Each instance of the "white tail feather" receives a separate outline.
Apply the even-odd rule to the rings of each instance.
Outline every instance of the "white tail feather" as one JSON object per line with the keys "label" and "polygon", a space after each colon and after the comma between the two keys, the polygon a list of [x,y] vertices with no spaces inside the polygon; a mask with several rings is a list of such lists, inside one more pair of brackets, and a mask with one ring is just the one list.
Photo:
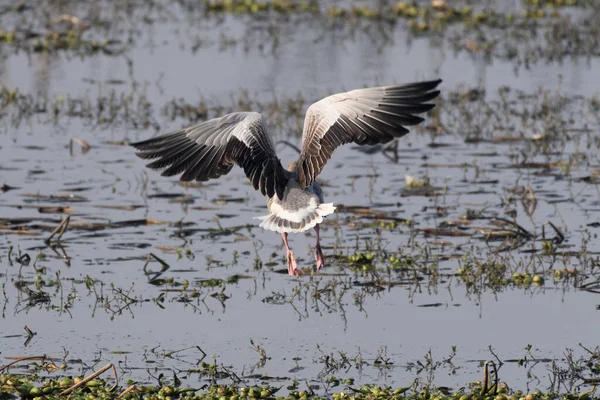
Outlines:
{"label": "white tail feather", "polygon": [[293,233],[302,232],[312,228],[316,225],[322,223],[324,217],[333,213],[336,208],[332,203],[324,203],[318,205],[313,211],[305,210],[299,210],[299,214],[310,215],[312,212],[312,217],[307,221],[298,222],[287,219],[290,213],[287,211],[282,210],[279,212],[263,216],[254,217],[254,219],[258,219],[262,221],[259,226],[267,230],[275,231],[279,233]]}
{"label": "white tail feather", "polygon": [[321,216],[326,216],[331,214],[335,212],[336,207],[332,204],[334,203],[323,203],[318,206],[316,210],[319,214]]}

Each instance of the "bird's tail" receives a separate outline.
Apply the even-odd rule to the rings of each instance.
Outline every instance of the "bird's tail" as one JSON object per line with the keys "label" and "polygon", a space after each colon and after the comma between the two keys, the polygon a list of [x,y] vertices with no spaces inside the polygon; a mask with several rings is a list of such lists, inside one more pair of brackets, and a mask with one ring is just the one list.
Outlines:
{"label": "bird's tail", "polygon": [[333,213],[336,208],[332,203],[322,203],[312,210],[303,210],[305,211],[304,215],[299,218],[295,218],[296,221],[292,221],[288,212],[282,211],[264,216],[254,217],[255,219],[259,219],[262,221],[259,226],[267,230],[275,231],[279,233],[293,233],[302,232],[314,227],[316,225],[323,222],[324,217]]}

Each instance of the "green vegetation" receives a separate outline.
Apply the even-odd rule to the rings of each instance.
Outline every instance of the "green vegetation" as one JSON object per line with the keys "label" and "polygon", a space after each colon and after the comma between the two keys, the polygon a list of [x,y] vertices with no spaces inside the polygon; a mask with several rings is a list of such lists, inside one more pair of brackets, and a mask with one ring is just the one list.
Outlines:
{"label": "green vegetation", "polygon": [[[267,384],[259,386],[247,385],[237,375],[227,368],[202,363],[202,370],[214,377],[219,374],[222,379],[226,377],[236,382],[232,384],[219,383],[209,383],[197,388],[183,386],[175,374],[172,381],[161,376],[157,385],[142,384],[128,381],[126,387],[120,386],[118,381],[112,383],[97,376],[112,368],[115,373],[114,365],[110,364],[85,378],[81,376],[53,378],[39,374],[31,375],[0,374],[0,400],[20,398],[38,400],[71,399],[99,400],[104,399],[141,399],[160,400],[177,399],[200,400],[306,400],[310,399],[359,400],[552,400],[589,400],[597,398],[595,386],[587,390],[560,394],[554,391],[544,392],[537,390],[527,393],[521,390],[510,389],[506,383],[498,381],[496,365],[492,362],[486,362],[483,369],[484,377],[482,381],[474,382],[457,389],[446,387],[437,387],[415,381],[408,386],[396,388],[372,384],[356,385],[354,379],[340,379],[331,374],[318,385],[304,385],[294,380],[287,385],[275,386]],[[58,367],[51,361],[41,360],[46,370]],[[597,378],[589,382],[599,382]]]}
{"label": "green vegetation", "polygon": [[[468,2],[452,2],[444,0],[384,2],[377,5],[355,4],[344,6],[322,4],[317,0],[209,0],[202,2],[171,1],[171,6],[194,14],[194,20],[214,21],[227,14],[240,18],[248,16],[260,20],[279,17],[294,18],[296,24],[315,23],[327,30],[349,30],[353,36],[368,32],[368,23],[375,23],[387,28],[399,25],[406,29],[412,37],[430,37],[433,46],[452,47],[455,52],[482,54],[487,58],[507,59],[526,67],[540,61],[558,61],[567,57],[594,57],[600,44],[598,37],[599,2],[589,0],[531,0],[523,2],[519,10],[508,6],[509,11],[482,8]],[[123,8],[118,4],[113,7],[104,4],[104,12],[129,23],[128,42],[106,29],[106,21],[93,13],[87,16],[64,14],[54,19],[42,18],[28,1],[24,1],[20,7],[8,7],[0,17],[4,22],[0,31],[0,47],[7,46],[16,50],[35,53],[47,53],[66,52],[83,57],[96,55],[119,56],[127,53],[136,46],[135,39],[138,21],[147,21],[151,26],[158,13],[163,20],[169,21],[173,14],[161,8],[140,5],[134,14],[123,13]],[[280,42],[288,39],[270,31],[265,24],[261,29],[269,33],[268,43],[253,44],[258,46],[271,45],[275,48]],[[244,38],[234,38],[223,35],[219,47],[226,48],[244,42]],[[17,22],[24,18],[32,18],[31,27],[24,29]]]}

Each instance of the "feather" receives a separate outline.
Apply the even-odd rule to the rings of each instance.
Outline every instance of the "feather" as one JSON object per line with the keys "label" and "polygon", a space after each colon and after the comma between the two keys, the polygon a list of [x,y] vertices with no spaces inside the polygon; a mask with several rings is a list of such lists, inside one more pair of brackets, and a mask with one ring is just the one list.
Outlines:
{"label": "feather", "polygon": [[360,89],[327,97],[313,104],[308,108],[305,118],[302,140],[302,149],[298,160],[297,177],[301,187],[308,187],[322,170],[336,148],[341,145],[352,142],[362,145],[370,145],[388,142],[409,132],[406,127],[422,123],[423,118],[413,115],[425,112],[433,108],[434,104],[426,103],[439,95],[439,90],[434,90],[442,80],[434,80],[393,86]]}

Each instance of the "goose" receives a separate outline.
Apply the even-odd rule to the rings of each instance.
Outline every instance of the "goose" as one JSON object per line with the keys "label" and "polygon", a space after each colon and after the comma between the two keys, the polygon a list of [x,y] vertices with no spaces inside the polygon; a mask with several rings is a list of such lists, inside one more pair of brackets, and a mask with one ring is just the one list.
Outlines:
{"label": "goose", "polygon": [[315,257],[317,271],[324,267],[325,261],[320,243],[319,226],[325,217],[333,213],[336,208],[332,203],[325,203],[322,190],[316,179],[338,146],[352,142],[362,145],[385,144],[408,133],[406,126],[414,126],[425,120],[417,115],[431,110],[436,104],[428,103],[439,95],[439,90],[435,90],[441,79],[397,85],[365,88],[328,96],[312,104],[306,111],[303,129],[301,151],[298,159],[289,163],[286,170],[276,154],[274,143],[261,114],[256,112],[235,112],[146,140],[130,144],[137,150],[136,155],[143,159],[156,159],[145,166],[151,169],[163,169],[162,176],[172,176],[181,174],[180,181],[207,181],[229,173],[234,165],[240,166],[254,188],[267,198],[268,215],[257,217],[260,221],[259,227],[281,234],[286,250],[288,275],[299,277],[298,265],[288,242],[288,233],[298,233],[314,228],[316,235]]}

